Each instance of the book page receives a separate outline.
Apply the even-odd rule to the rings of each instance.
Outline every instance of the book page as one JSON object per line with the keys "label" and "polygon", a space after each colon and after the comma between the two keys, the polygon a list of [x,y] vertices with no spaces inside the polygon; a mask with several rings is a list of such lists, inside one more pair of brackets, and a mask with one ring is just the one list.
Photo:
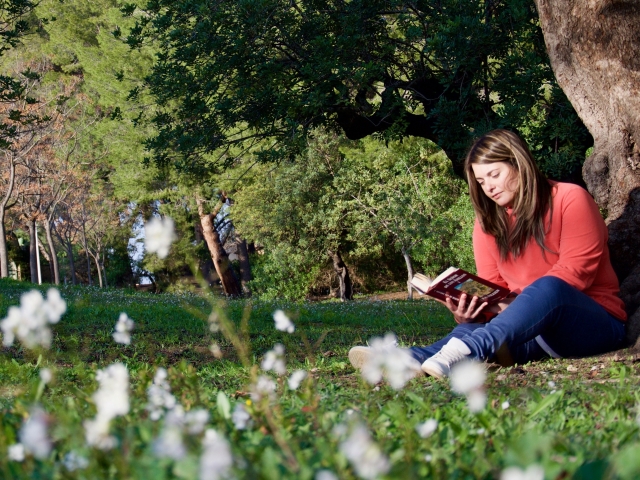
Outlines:
{"label": "book page", "polygon": [[449,267],[431,282],[431,285],[436,285],[436,284],[444,279],[454,272],[458,270],[458,268],[454,267]]}

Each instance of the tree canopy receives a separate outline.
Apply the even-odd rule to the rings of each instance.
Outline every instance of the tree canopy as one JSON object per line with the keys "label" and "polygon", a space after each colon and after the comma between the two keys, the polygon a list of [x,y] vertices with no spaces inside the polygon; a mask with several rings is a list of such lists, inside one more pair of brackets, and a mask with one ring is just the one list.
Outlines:
{"label": "tree canopy", "polygon": [[543,164],[548,161],[565,167],[554,173],[564,175],[579,165],[592,141],[554,81],[532,1],[408,1],[396,0],[350,1],[231,1],[191,0],[177,3],[171,0],[150,0],[143,6],[144,16],[131,6],[127,11],[139,20],[126,39],[136,48],[154,40],[160,52],[151,73],[135,92],[150,91],[160,108],[152,118],[159,132],[146,143],[158,164],[174,164],[188,172],[212,167],[211,162],[228,163],[231,148],[252,149],[266,159],[290,157],[305,148],[305,137],[319,125],[342,130],[350,140],[376,134],[388,140],[409,135],[427,138],[441,146],[457,167],[472,137],[497,126],[518,129],[529,141]]}

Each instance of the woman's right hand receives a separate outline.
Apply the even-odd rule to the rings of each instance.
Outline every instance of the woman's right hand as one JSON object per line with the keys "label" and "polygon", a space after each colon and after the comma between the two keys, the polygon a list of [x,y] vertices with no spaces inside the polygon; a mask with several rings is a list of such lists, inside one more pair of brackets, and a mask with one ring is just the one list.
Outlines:
{"label": "woman's right hand", "polygon": [[479,297],[473,296],[467,305],[467,293],[462,293],[457,304],[455,304],[450,297],[447,297],[446,302],[442,302],[450,310],[457,324],[468,323],[473,323],[477,321],[477,318],[483,310],[488,304],[488,302],[484,302],[478,305]]}

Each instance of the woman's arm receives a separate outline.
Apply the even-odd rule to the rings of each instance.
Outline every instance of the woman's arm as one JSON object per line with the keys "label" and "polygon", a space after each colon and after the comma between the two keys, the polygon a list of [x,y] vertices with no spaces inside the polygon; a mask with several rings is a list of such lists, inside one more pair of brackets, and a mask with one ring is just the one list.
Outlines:
{"label": "woman's arm", "polygon": [[498,285],[509,288],[507,284],[500,274],[498,267],[498,262],[499,252],[494,238],[484,233],[477,219],[474,224],[473,239],[473,244],[474,258],[476,265],[476,269],[478,276]]}

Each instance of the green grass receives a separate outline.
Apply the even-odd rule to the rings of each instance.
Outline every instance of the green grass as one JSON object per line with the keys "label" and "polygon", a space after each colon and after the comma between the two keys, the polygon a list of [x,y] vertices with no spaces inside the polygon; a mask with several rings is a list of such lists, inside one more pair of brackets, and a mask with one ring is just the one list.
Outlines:
{"label": "green grass", "polygon": [[[365,424],[392,465],[387,478],[498,478],[505,466],[539,464],[545,469],[545,478],[637,478],[640,474],[638,366],[633,352],[579,360],[556,360],[491,371],[486,385],[489,401],[486,409],[478,414],[469,413],[464,398],[451,393],[447,382],[424,377],[413,380],[398,392],[384,384],[374,387],[363,382],[345,359],[349,348],[392,330],[404,346],[424,345],[444,335],[454,325],[446,310],[433,302],[417,301],[294,303],[227,301],[223,311],[242,332],[243,316],[246,320],[245,338],[249,345],[251,365],[242,366],[233,345],[219,333],[210,333],[207,320],[212,308],[209,300],[196,296],[154,295],[121,290],[63,286],[61,290],[69,309],[54,329],[55,335],[51,350],[33,352],[18,346],[0,349],[0,478],[197,478],[199,439],[188,438],[189,454],[181,461],[155,458],[151,447],[163,424],[147,419],[145,392],[158,366],[168,367],[172,391],[185,410],[203,406],[211,413],[210,425],[230,441],[236,459],[234,473],[238,478],[312,478],[319,469],[329,469],[341,478],[356,478],[345,457],[339,453],[340,438],[335,427],[356,417]],[[96,389],[95,371],[117,361],[127,365],[131,379],[131,410],[112,424],[112,433],[119,439],[119,447],[106,453],[85,446],[82,422],[96,415],[91,396]],[[271,405],[251,404],[253,428],[236,431],[221,400],[246,404],[248,385],[262,358],[277,342],[285,345],[288,370],[305,369],[312,379],[299,391],[291,392],[280,378],[277,397]],[[48,459],[29,459],[22,463],[7,461],[5,455],[38,395],[39,371],[44,365],[55,371],[55,381],[46,387],[38,402],[49,415],[54,447]],[[31,285],[4,280],[0,282],[0,319]],[[116,345],[111,336],[120,312],[126,312],[136,323],[130,346]],[[69,473],[60,461],[72,449],[90,460],[89,468]],[[293,335],[275,330],[272,315],[277,307],[286,311],[297,327]],[[430,438],[421,439],[414,427],[429,418],[438,419],[438,429]],[[218,360],[208,349],[213,341],[220,345],[224,356]]]}

